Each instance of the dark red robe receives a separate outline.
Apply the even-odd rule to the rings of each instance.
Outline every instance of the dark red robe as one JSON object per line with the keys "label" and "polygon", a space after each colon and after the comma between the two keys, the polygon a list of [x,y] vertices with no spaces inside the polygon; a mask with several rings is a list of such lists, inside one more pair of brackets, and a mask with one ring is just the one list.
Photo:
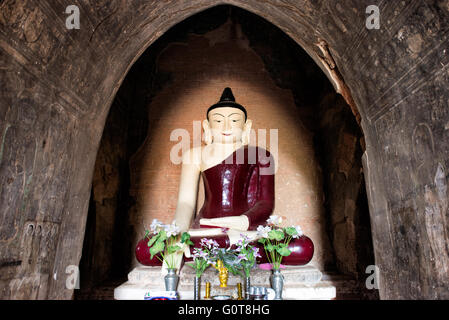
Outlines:
{"label": "dark red robe", "polygon": [[245,145],[234,152],[220,163],[201,172],[204,184],[205,194],[205,198],[204,203],[193,223],[192,228],[210,227],[208,226],[200,225],[199,220],[203,218],[216,218],[232,216],[246,215],[249,220],[249,226],[248,230],[256,230],[259,225],[263,225],[273,212],[275,199],[274,194],[274,165],[274,158],[269,152],[263,148]]}

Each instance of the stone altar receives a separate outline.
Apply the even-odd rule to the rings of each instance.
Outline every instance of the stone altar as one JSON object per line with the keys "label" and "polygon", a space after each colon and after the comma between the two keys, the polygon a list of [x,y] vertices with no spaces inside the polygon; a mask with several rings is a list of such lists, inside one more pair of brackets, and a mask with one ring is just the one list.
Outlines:
{"label": "stone altar", "polygon": [[[283,300],[329,300],[336,298],[336,287],[326,282],[321,282],[322,274],[319,270],[312,266],[286,266],[282,271],[284,278]],[[151,266],[140,266],[133,269],[128,275],[128,281],[114,289],[114,299],[119,300],[143,300],[146,293],[150,291],[161,291],[165,290],[164,279],[161,273],[161,267]],[[219,288],[218,271],[212,268],[208,268],[201,277],[200,294],[202,300],[205,295],[206,282],[211,282],[211,296],[222,294],[231,295],[235,300],[237,297],[237,283],[244,285],[244,278],[230,274],[229,273],[228,288]],[[193,269],[184,265],[179,273],[180,277],[178,287],[179,300],[193,300],[193,285],[195,274]],[[252,271],[251,276],[251,286],[258,286],[271,287],[269,278],[271,274],[271,271],[258,268]]]}

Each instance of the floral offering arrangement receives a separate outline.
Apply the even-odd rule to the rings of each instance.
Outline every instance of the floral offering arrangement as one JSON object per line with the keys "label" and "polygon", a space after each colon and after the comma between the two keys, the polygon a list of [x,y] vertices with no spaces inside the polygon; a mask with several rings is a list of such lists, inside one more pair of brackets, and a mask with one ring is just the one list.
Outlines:
{"label": "floral offering arrangement", "polygon": [[[215,240],[206,238],[201,239],[200,243],[201,247],[193,249],[193,263],[188,263],[196,272],[196,276],[200,277],[209,266],[221,260],[226,268],[235,275],[239,275],[249,277],[251,270],[256,264],[256,259],[260,257],[259,249],[250,243],[251,239],[241,233],[241,237],[236,245],[236,249],[224,248],[219,248],[219,244]],[[264,248],[266,256],[273,270],[279,270],[283,257],[291,255],[288,245],[292,240],[300,237],[304,234],[299,226],[295,226],[281,227],[282,218],[273,214],[267,221],[265,226],[259,225],[257,229],[258,242],[262,244]],[[149,238],[148,245],[152,259],[155,255],[161,261],[165,261],[168,268],[175,268],[175,263],[173,254],[182,252],[186,246],[193,245],[189,235],[186,231],[179,237],[180,230],[176,223],[168,224],[164,224],[155,218],[150,226],[150,230],[146,230],[145,238]],[[158,257],[159,253],[162,258]]]}
{"label": "floral offering arrangement", "polygon": [[[145,231],[145,239],[149,239],[147,244],[151,255],[151,260],[155,255],[161,262],[165,261],[167,268],[176,268],[174,255],[172,254],[177,253],[184,251],[180,244],[192,245],[193,244],[190,240],[190,236],[186,231],[181,235],[181,239],[179,239],[180,228],[177,226],[175,221],[171,224],[164,224],[156,219],[154,219],[151,224],[150,229]],[[157,255],[161,255],[162,259]]]}
{"label": "floral offering arrangement", "polygon": [[219,246],[216,241],[211,239],[203,238],[200,242],[201,248],[193,248],[193,263],[188,263],[186,264],[194,269],[196,273],[196,277],[200,277],[204,272],[206,268],[213,264],[212,257],[216,256]]}
{"label": "floral offering arrangement", "polygon": [[223,264],[231,273],[235,275],[239,275],[240,273],[239,269],[241,268],[240,261],[237,255],[236,251],[230,248],[220,248],[216,251],[216,255],[213,257],[213,261],[217,261],[220,260],[224,263]]}
{"label": "floral offering arrangement", "polygon": [[[246,284],[246,299],[250,298],[250,271],[255,267],[257,258],[262,258],[258,247],[254,244],[256,240],[263,245],[266,256],[273,272],[269,280],[275,293],[275,300],[282,300],[283,277],[280,271],[282,258],[290,255],[289,245],[292,240],[304,236],[300,226],[281,227],[282,218],[274,214],[267,220],[265,225],[259,225],[257,229],[257,237],[251,238],[242,233],[237,243],[229,248],[220,248],[218,242],[212,239],[204,238],[200,239],[200,248],[193,248],[193,262],[186,264],[194,269],[196,276],[194,282],[194,299],[199,300],[199,285],[201,276],[209,266],[214,266],[219,272],[220,287],[227,287],[228,271],[235,275],[245,276]],[[151,255],[151,260],[155,256],[168,267],[170,273],[165,276],[166,291],[175,291],[179,277],[172,273],[180,260],[177,254],[182,252],[190,246],[195,244],[191,241],[189,233],[185,232],[180,235],[180,228],[174,223],[166,225],[154,218],[150,230],[146,230],[145,238]]]}
{"label": "floral offering arrangement", "polygon": [[271,265],[273,270],[279,270],[283,257],[288,256],[292,253],[288,248],[289,243],[294,239],[301,237],[304,234],[299,226],[281,227],[282,218],[273,214],[267,221],[267,226],[258,226],[257,230],[258,236],[262,237],[258,241],[263,244],[265,252],[269,262]]}
{"label": "floral offering arrangement", "polygon": [[196,272],[196,276],[200,277],[209,266],[216,263],[220,259],[226,268],[235,275],[242,275],[241,270],[243,269],[245,275],[249,277],[250,270],[254,267],[257,257],[261,257],[258,251],[259,249],[249,245],[249,239],[243,235],[239,241],[236,249],[224,248],[219,248],[219,244],[213,239],[203,238],[200,242],[201,248],[197,248],[193,249],[193,263],[188,263],[187,265],[193,268]]}
{"label": "floral offering arrangement", "polygon": [[235,251],[237,253],[237,257],[239,268],[242,269],[246,277],[249,277],[251,269],[255,266],[256,262],[256,258],[260,258],[261,256],[259,253],[259,248],[253,246],[249,244],[250,240],[246,235],[241,234],[241,238],[238,242]]}

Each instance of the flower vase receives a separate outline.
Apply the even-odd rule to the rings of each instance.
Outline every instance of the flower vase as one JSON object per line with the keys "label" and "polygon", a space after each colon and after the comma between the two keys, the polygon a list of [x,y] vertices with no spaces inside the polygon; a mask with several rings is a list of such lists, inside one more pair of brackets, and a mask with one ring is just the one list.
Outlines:
{"label": "flower vase", "polygon": [[200,277],[195,276],[194,281],[194,300],[200,300]]}
{"label": "flower vase", "polygon": [[245,298],[246,300],[250,300],[250,285],[251,287],[250,281],[250,277],[248,276],[246,277],[245,278]]}
{"label": "flower vase", "polygon": [[176,274],[176,270],[173,268],[168,268],[167,270],[168,272],[164,279],[165,281],[165,285],[166,291],[176,291],[179,279],[179,275]]}
{"label": "flower vase", "polygon": [[275,292],[275,295],[274,300],[282,300],[282,295],[283,287],[284,277],[281,273],[279,269],[273,269],[273,272],[271,276],[270,275],[270,280],[272,288]]}

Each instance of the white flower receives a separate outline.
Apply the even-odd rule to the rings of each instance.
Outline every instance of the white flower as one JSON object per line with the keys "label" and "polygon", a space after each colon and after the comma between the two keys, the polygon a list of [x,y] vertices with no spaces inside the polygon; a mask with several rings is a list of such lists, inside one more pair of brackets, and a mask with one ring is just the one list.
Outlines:
{"label": "white flower", "polygon": [[267,221],[268,224],[273,225],[279,225],[282,221],[282,217],[276,215],[272,215]]}
{"label": "white flower", "polygon": [[200,241],[200,245],[203,247],[207,247],[210,250],[214,250],[219,247],[219,245],[215,240],[206,238],[202,238]]}
{"label": "white flower", "polygon": [[208,254],[202,250],[200,249],[196,249],[196,247],[193,251],[193,256],[194,260],[198,259],[202,259],[207,260],[208,258]]}
{"label": "white flower", "polygon": [[240,234],[240,238],[237,243],[237,251],[239,251],[243,248],[246,248],[249,243],[250,239],[250,238],[244,234]]}
{"label": "white flower", "polygon": [[243,260],[244,260],[248,261],[248,257],[247,259],[246,255],[242,254],[239,254],[237,258],[239,259],[239,262]]}
{"label": "white flower", "polygon": [[254,253],[254,257],[256,258],[260,257],[259,258],[263,257],[259,254],[259,248],[255,247],[252,248],[252,249]]}
{"label": "white flower", "polygon": [[294,227],[296,230],[297,234],[292,236],[292,237],[296,239],[297,238],[301,237],[303,234],[303,232],[300,226],[294,226]]}
{"label": "white flower", "polygon": [[264,238],[268,238],[268,233],[272,230],[271,227],[267,226],[263,227],[265,226],[259,225],[257,229],[257,234],[262,237]]}
{"label": "white flower", "polygon": [[151,224],[150,227],[151,232],[154,233],[158,233],[160,228],[164,227],[163,226],[163,223],[160,221],[156,219],[154,219]]}
{"label": "white flower", "polygon": [[173,221],[173,223],[169,225],[164,225],[164,229],[166,233],[167,237],[174,236],[175,236],[180,233],[180,228],[177,226],[175,221]]}

